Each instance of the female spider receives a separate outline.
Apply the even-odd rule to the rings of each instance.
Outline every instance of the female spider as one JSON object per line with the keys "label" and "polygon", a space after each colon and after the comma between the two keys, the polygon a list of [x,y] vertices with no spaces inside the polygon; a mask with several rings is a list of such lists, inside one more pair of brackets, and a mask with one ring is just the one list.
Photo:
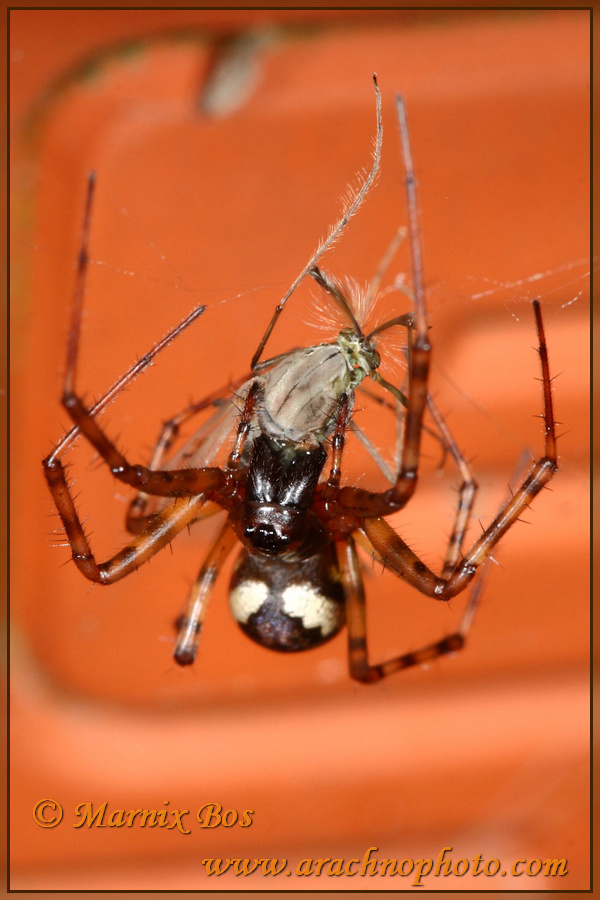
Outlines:
{"label": "female spider", "polygon": [[[399,577],[429,597],[446,602],[467,587],[498,541],[556,472],[556,443],[548,357],[539,303],[534,301],[544,397],[545,445],[543,457],[534,464],[524,482],[464,556],[462,546],[477,488],[428,391],[430,348],[423,282],[416,191],[403,101],[396,98],[404,160],[412,262],[413,312],[395,317],[365,334],[355,314],[356,300],[340,282],[317,267],[318,260],[338,236],[364,200],[378,171],[382,139],[380,94],[374,78],[377,103],[377,138],[372,169],[342,216],[279,303],[251,363],[251,373],[228,388],[236,391],[241,411],[225,390],[185,409],[164,426],[149,466],[131,464],[98,425],[97,413],[171,340],[204,311],[201,306],[122,378],[89,410],[74,389],[94,179],[90,177],[62,402],[75,427],[43,462],[44,472],[70,544],[75,565],[89,580],[107,585],[131,573],[193,522],[225,509],[227,517],[204,562],[181,617],[174,659],[181,665],[190,665],[195,659],[210,590],[228,554],[238,540],[243,548],[233,573],[229,597],[234,616],[245,632],[262,646],[286,652],[304,650],[329,640],[347,623],[350,676],[369,684],[391,673],[462,648],[475,608],[475,594],[457,632],[420,650],[375,665],[368,661],[365,598],[356,545],[357,539]],[[452,454],[463,476],[456,516],[441,575],[435,575],[410,549],[385,520],[408,503],[416,487],[425,408],[431,412],[440,441]],[[117,478],[138,490],[127,517],[127,528],[136,535],[125,548],[103,564],[96,561],[75,508],[60,457],[79,431],[94,447]],[[400,459],[389,490],[377,492],[341,484],[342,454],[356,394],[367,376],[376,381],[403,405]],[[289,297],[308,274],[341,311],[347,322],[335,340],[261,361],[266,343]],[[380,376],[376,338],[387,329],[397,325],[407,328],[409,365],[406,394]],[[180,451],[169,458],[169,451],[182,423],[213,404],[217,409],[213,416]],[[225,466],[210,465],[231,432],[235,434]],[[374,449],[354,425],[368,449]],[[377,275],[368,294],[375,293]]]}

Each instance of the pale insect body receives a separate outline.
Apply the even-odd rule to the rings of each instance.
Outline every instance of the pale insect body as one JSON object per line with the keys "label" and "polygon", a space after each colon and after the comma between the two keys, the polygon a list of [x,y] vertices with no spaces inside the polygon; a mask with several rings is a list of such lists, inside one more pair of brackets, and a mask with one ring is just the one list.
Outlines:
{"label": "pale insect body", "polygon": [[333,433],[341,395],[348,396],[350,412],[353,402],[355,389],[365,377],[375,371],[380,361],[374,346],[362,335],[348,329],[341,332],[335,342],[293,351],[276,364],[261,380],[262,396],[258,409],[258,419],[261,432],[274,440],[293,445],[302,445],[307,448],[319,445]]}

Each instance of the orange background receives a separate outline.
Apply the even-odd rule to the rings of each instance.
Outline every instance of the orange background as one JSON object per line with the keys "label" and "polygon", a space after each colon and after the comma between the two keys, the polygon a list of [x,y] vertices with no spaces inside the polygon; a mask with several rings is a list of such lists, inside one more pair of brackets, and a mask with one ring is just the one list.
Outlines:
{"label": "orange background", "polygon": [[[14,267],[12,441],[12,887],[23,889],[277,889],[284,885],[258,877],[207,879],[199,862],[205,857],[357,857],[376,844],[379,857],[434,857],[449,844],[455,858],[569,858],[560,889],[588,887],[588,235],[588,18],[585,12],[308,14],[22,10],[12,13]],[[197,664],[184,672],[171,663],[172,626],[213,534],[214,523],[200,524],[133,576],[108,589],[90,588],[47,534],[58,525],[39,465],[68,422],[58,403],[87,171],[98,175],[79,387],[96,397],[199,302],[210,308],[103,416],[131,460],[145,462],[162,420],[245,370],[273,309],[340,211],[339,198],[369,160],[375,129],[371,72],[377,71],[384,101],[384,151],[378,185],[323,266],[363,282],[372,275],[397,226],[407,221],[392,94],[399,89],[406,97],[419,191],[434,364],[431,388],[481,486],[475,514],[486,524],[498,509],[523,449],[541,449],[539,376],[530,298],[542,299],[560,429],[560,475],[500,545],[466,652],[364,689],[347,678],[344,638],[294,659],[263,651],[240,634],[227,609],[228,568],[214,590]],[[372,659],[416,648],[453,630],[464,606],[463,597],[442,608],[368,565],[366,577]],[[252,828],[179,833],[144,829],[74,830],[76,804],[106,800],[111,808],[197,808],[208,802],[256,811]],[[449,462],[438,477],[432,447],[413,503],[392,522],[429,564],[437,567],[451,523],[457,477]],[[124,544],[125,494],[81,442],[68,458],[94,549],[103,560]],[[198,111],[197,99],[233,35],[251,25],[244,81],[250,88],[236,109],[209,116]],[[268,354],[322,337],[304,326],[312,297],[307,289],[289,302]],[[467,876],[427,888],[553,889],[541,879],[474,880]],[[36,827],[30,811],[45,796],[61,801],[66,817],[56,830]],[[285,888],[364,888],[353,879],[289,879]],[[349,451],[344,475],[369,487],[378,476]],[[407,245],[392,266],[391,277],[411,269]],[[367,887],[406,889],[405,880],[373,880]],[[385,448],[390,437],[371,421],[369,434]]]}

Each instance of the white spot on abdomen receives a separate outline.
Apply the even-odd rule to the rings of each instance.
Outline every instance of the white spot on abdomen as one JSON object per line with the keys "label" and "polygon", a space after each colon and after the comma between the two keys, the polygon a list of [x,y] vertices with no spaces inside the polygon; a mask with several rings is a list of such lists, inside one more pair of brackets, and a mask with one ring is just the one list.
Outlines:
{"label": "white spot on abdomen", "polygon": [[308,583],[302,584],[292,585],[285,589],[282,595],[283,609],[286,614],[301,619],[304,627],[308,629],[319,627],[324,637],[339,629],[340,623],[340,606],[317,591]]}
{"label": "white spot on abdomen", "polygon": [[230,606],[234,617],[237,622],[246,623],[251,615],[259,610],[266,600],[269,592],[267,585],[264,582],[256,580],[241,581],[230,593]]}

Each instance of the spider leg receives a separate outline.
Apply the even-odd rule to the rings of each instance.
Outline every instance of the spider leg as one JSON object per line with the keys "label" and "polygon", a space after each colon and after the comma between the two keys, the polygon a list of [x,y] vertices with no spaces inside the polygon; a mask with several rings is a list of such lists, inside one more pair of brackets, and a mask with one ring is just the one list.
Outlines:
{"label": "spider leg", "polygon": [[412,277],[414,296],[414,335],[409,334],[412,338],[409,344],[408,406],[404,424],[399,472],[396,483],[387,494],[390,503],[402,509],[414,492],[417,478],[423,417],[428,397],[428,382],[431,346],[429,342],[422,265],[422,256],[416,186],[405,108],[401,96],[396,96],[397,108],[406,177],[405,182],[409,223],[412,265]]}
{"label": "spider leg", "polygon": [[376,551],[390,568],[423,593],[441,600],[448,600],[464,589],[473,578],[478,568],[490,554],[493,548],[520,516],[557,471],[556,439],[551,386],[547,349],[539,302],[534,299],[533,304],[539,340],[538,352],[540,356],[544,402],[545,441],[544,454],[533,466],[520,487],[502,506],[498,514],[472,546],[464,558],[457,562],[451,572],[443,577],[438,577],[421,562],[383,518],[366,518],[362,528]]}
{"label": "spider leg", "polygon": [[221,568],[237,539],[228,521],[226,521],[211,549],[200,571],[188,598],[184,612],[178,620],[178,636],[174,656],[176,662],[182,666],[191,665],[196,658],[201,632],[205,617],[207,604],[212,588]]}
{"label": "spider leg", "polygon": [[[477,489],[477,485],[471,475],[468,467],[444,420],[431,397],[428,397],[428,404],[440,433],[439,438],[448,449],[461,473],[463,481],[459,489],[459,497],[454,526],[448,542],[442,576],[444,577],[452,572],[460,556],[462,544],[469,521]],[[340,483],[342,455],[345,443],[345,434],[349,419],[347,395],[341,395],[336,427],[332,442],[332,465],[327,484],[329,488],[337,489]],[[384,474],[388,475],[389,470],[383,459],[367,437],[354,425],[355,433]]]}
{"label": "spider leg", "polygon": [[472,623],[478,603],[481,585],[476,585],[457,631],[418,650],[406,653],[379,664],[370,664],[368,656],[366,610],[364,586],[354,539],[350,537],[336,545],[340,572],[346,599],[346,614],[348,634],[349,668],[351,678],[362,683],[374,683],[398,671],[417,665],[421,665],[437,657],[454,653],[464,647],[467,634]]}
{"label": "spider leg", "polygon": [[[126,483],[150,493],[173,497],[186,493],[201,493],[206,479],[203,475],[192,470],[168,473],[154,472],[142,466],[132,466],[106,436],[94,418],[105,399],[106,403],[146,366],[149,360],[142,360],[111,388],[105,398],[90,411],[75,392],[75,385],[80,342],[82,311],[89,257],[88,251],[91,216],[95,184],[95,177],[93,173],[89,176],[82,230],[82,235],[73,295],[71,331],[68,344],[64,388],[62,402],[76,428],[59,445],[62,451],[74,437],[77,430],[84,434],[109,465],[115,476]],[[57,447],[42,463],[48,483],[60,484],[60,474],[63,470],[59,460],[60,451]],[[180,326],[148,354],[151,358],[198,315],[199,311],[194,313]],[[62,482],[66,485],[63,472]]]}
{"label": "spider leg", "polygon": [[[84,576],[93,581],[107,584],[124,577],[169,543],[178,532],[198,518],[208,492],[218,495],[228,478],[219,468],[192,469],[170,472],[152,472],[140,466],[131,467],[103,434],[88,411],[77,424],[88,437],[91,430],[95,439],[99,434],[99,440],[92,442],[110,464],[120,457],[127,468],[115,473],[119,477],[124,474],[122,480],[135,485],[143,485],[146,490],[157,490],[164,496],[169,494],[177,498],[174,504],[152,517],[151,527],[139,533],[133,541],[108,561],[100,564],[96,562],[75,507],[67,481],[63,464],[54,454],[42,461],[43,471],[71,547],[73,560]],[[181,498],[182,493],[195,496]]]}
{"label": "spider leg", "polygon": [[[442,444],[445,451],[450,452],[462,477],[462,481],[458,490],[458,500],[454,524],[449,538],[445,555],[442,576],[447,576],[454,568],[461,554],[463,540],[468,527],[478,485],[471,475],[470,470],[449,429],[430,396],[427,402],[431,413],[441,433],[431,432]],[[391,481],[395,480],[395,475],[382,457],[377,449],[353,422],[353,432],[365,447],[384,475]],[[372,552],[371,546],[367,552]]]}
{"label": "spider leg", "polygon": [[[149,495],[139,493],[131,503],[126,516],[125,526],[128,532],[135,535],[140,534],[154,526],[159,512],[144,512],[144,507],[142,507],[142,512],[138,515],[133,505],[140,498],[145,498]],[[222,507],[215,503],[210,501],[206,501],[200,510],[194,522],[211,517],[221,511]],[[145,504],[145,500],[141,501]]]}
{"label": "spider leg", "polygon": [[[387,409],[391,410],[397,417],[398,421],[401,423],[403,416],[399,414],[397,405],[393,404],[384,397],[378,395],[365,386],[365,382],[362,382],[355,391],[366,395],[371,400]],[[442,457],[438,467],[443,468],[449,448],[442,436],[432,429],[423,424],[422,429],[441,445],[442,453]],[[392,392],[398,403],[403,402],[399,399],[397,390]],[[396,472],[394,472],[393,477],[388,480],[393,482],[396,478]],[[397,456],[398,461],[400,457],[400,447],[398,447]],[[396,470],[400,464],[396,461]],[[381,385],[387,390],[386,384]]]}
{"label": "spider leg", "polygon": [[[73,561],[85,577],[97,583],[108,584],[118,580],[133,571],[173,540],[178,533],[196,519],[205,500],[203,495],[178,499],[168,508],[155,516],[152,525],[152,529],[137,535],[127,546],[106,562],[100,563],[96,561],[76,510],[66,479],[63,465],[58,460],[44,469],[48,484],[71,547]],[[214,470],[204,470],[207,490]]]}
{"label": "spider leg", "polygon": [[[351,507],[363,516],[378,516],[390,514],[403,508],[413,495],[417,480],[424,412],[427,405],[431,346],[429,342],[422,265],[422,257],[415,177],[412,160],[406,116],[402,97],[396,96],[403,156],[406,174],[405,180],[411,247],[414,302],[414,312],[409,321],[409,357],[408,392],[401,441],[400,463],[395,483],[390,489],[382,493],[363,491],[345,487],[340,493],[340,501],[343,506]],[[384,385],[388,390],[392,387],[387,381]],[[401,392],[393,391],[396,396]]]}
{"label": "spider leg", "polygon": [[462,545],[469,523],[478,487],[463,456],[450,431],[432,398],[428,396],[428,407],[444,441],[449,450],[462,477],[462,482],[459,488],[457,506],[453,528],[448,541],[442,573],[442,577],[446,577],[452,572],[461,556]]}
{"label": "spider leg", "polygon": [[555,458],[545,456],[536,463],[521,486],[503,507],[493,521],[474,544],[462,560],[458,561],[448,576],[438,577],[417,557],[383,518],[365,519],[363,530],[384,564],[422,593],[439,600],[449,600],[463,590],[474,577],[478,568],[487,558],[496,544],[520,516],[555,473],[557,468]]}
{"label": "spider leg", "polygon": [[[206,492],[206,484],[220,486],[223,479],[221,470],[217,468],[195,469],[191,468],[168,471],[155,471],[138,464],[131,464],[106,435],[80,398],[75,393],[65,393],[62,402],[74,423],[106,462],[114,476],[121,481],[139,490],[160,496],[173,497],[189,494],[198,494]],[[60,465],[59,461],[47,458],[42,462],[46,473]]]}
{"label": "spider leg", "polygon": [[[172,506],[149,517],[149,527],[140,533],[121,551],[105,563],[100,564],[96,562],[76,511],[60,460],[45,460],[43,465],[46,478],[71,546],[73,559],[80,571],[90,580],[106,584],[115,581],[131,572],[170,542],[176,534],[199,517],[208,492],[218,495],[228,476],[219,468],[203,468],[153,472],[140,466],[131,467],[103,433],[86,410],[77,425],[110,464],[120,457],[134,475],[148,473],[148,481],[128,479],[129,473],[123,468],[126,483],[143,485],[145,491],[167,496],[166,488],[171,481],[176,487],[168,492],[180,498]],[[236,441],[229,462],[232,470],[238,462],[247,436],[258,387],[255,382],[249,391],[241,421],[238,425]],[[183,493],[198,495],[183,499],[178,496]]]}

